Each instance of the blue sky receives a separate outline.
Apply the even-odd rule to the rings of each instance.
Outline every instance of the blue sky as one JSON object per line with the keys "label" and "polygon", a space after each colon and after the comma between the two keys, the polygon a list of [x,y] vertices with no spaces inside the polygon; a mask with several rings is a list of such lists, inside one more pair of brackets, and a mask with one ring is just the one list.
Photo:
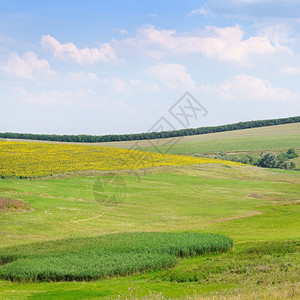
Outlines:
{"label": "blue sky", "polygon": [[170,114],[169,109],[188,90],[209,113],[204,117],[200,117],[190,126],[197,127],[258,119],[274,118],[300,115],[300,2],[292,0],[281,1],[271,0],[144,1],[102,1],[98,0],[30,1],[0,0],[0,131],[67,134],[91,134],[130,133],[147,131],[163,116],[176,130],[183,127]]}

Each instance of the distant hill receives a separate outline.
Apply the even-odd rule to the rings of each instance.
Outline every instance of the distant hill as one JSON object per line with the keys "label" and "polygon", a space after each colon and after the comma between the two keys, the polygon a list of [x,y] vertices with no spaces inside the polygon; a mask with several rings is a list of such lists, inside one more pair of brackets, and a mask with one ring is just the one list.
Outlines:
{"label": "distant hill", "polygon": [[0,133],[0,138],[19,139],[39,140],[46,141],[66,142],[85,143],[96,143],[120,141],[126,141],[145,140],[167,138],[197,135],[237,130],[270,126],[293,123],[300,123],[300,116],[276,119],[249,121],[224,125],[205,127],[185,129],[170,131],[153,132],[132,134],[112,135],[95,136],[93,135],[61,135],[18,133],[7,132],[5,133]]}

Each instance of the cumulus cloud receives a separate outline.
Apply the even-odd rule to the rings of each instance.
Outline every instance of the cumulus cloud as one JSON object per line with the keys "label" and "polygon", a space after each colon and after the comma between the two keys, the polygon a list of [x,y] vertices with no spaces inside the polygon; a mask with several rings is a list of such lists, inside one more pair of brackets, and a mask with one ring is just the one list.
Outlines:
{"label": "cumulus cloud", "polygon": [[156,56],[160,56],[174,54],[192,54],[201,55],[209,59],[225,62],[230,62],[248,66],[251,65],[251,58],[255,55],[267,55],[272,54],[278,51],[287,50],[287,48],[279,44],[273,45],[267,37],[262,35],[254,36],[244,39],[244,32],[239,25],[221,28],[212,26],[209,26],[196,34],[179,34],[174,30],[160,30],[151,25],[147,25],[139,29],[135,37],[125,39],[121,43],[138,50],[149,55]]}
{"label": "cumulus cloud", "polygon": [[188,90],[192,89],[196,87],[195,83],[187,72],[185,66],[178,64],[157,63],[159,64],[154,65],[147,69],[147,72],[151,74],[157,78],[164,86],[171,90],[181,89]]}
{"label": "cumulus cloud", "polygon": [[104,62],[116,60],[117,57],[114,50],[109,43],[104,43],[98,48],[88,48],[78,49],[76,45],[70,42],[68,43],[62,44],[53,37],[49,35],[43,35],[41,39],[41,44],[47,49],[52,52],[53,56],[57,58],[66,61],[73,61],[80,64],[84,64],[86,63],[90,64],[98,61],[102,61]]}
{"label": "cumulus cloud", "polygon": [[37,55],[33,52],[28,52],[23,55],[24,56],[20,56],[15,52],[10,54],[6,62],[3,64],[2,69],[8,74],[14,75],[14,76],[26,79],[30,79],[30,80],[34,79],[38,77],[47,77],[55,75],[55,71],[51,70],[50,66],[47,60],[43,59],[38,59]]}
{"label": "cumulus cloud", "polygon": [[203,89],[208,92],[219,95],[221,97],[228,100],[239,101],[271,101],[275,102],[298,101],[300,100],[300,96],[297,94],[290,91],[290,90],[279,87],[274,87],[268,80],[264,80],[256,77],[243,74],[235,76],[234,80],[228,80],[216,86],[203,86]]}

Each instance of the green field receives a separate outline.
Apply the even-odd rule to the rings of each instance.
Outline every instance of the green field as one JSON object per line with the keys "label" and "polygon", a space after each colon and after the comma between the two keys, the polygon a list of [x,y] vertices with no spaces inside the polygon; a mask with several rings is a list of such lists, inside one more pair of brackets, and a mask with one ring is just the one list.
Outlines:
{"label": "green field", "polygon": [[[132,171],[122,170],[95,172],[91,170],[35,179],[0,179],[0,266],[0,299],[172,299],[177,298],[212,299],[265,299],[300,298],[300,172],[247,166],[230,166],[225,163],[182,166],[163,166]],[[293,148],[300,153],[300,123],[195,136],[183,137],[168,153],[211,155],[223,151],[229,153],[248,153],[259,155],[262,151],[271,150],[277,153]],[[99,143],[103,146],[130,148],[133,142]],[[153,151],[159,150],[149,146],[149,141],[138,141],[141,147]],[[110,183],[116,176],[121,179],[122,186],[117,187]],[[108,199],[115,199],[116,192],[122,196],[119,204]],[[159,142],[160,151],[167,150]],[[300,164],[298,157],[296,163]]]}
{"label": "green field", "polygon": [[271,150],[277,152],[293,148],[300,150],[300,123],[290,124],[267,127],[258,128],[233,131],[203,135],[189,136],[180,140],[171,148],[163,146],[158,146],[157,149],[145,144],[145,149],[152,151],[156,151],[158,149],[163,152],[167,151],[168,153],[179,154],[192,154],[196,153],[201,154],[208,154],[221,152],[234,153],[238,152],[249,153],[259,153],[262,151]]}
{"label": "green field", "polygon": [[[220,165],[200,165],[184,167],[163,167],[150,170],[145,174],[140,170],[140,177],[122,174],[127,186],[127,197],[120,205],[111,205],[94,200],[93,189],[96,178],[92,176],[66,177],[59,177],[51,179],[21,180],[13,179],[1,180],[0,197],[25,201],[30,208],[25,210],[5,210],[0,213],[1,234],[0,239],[1,247],[0,253],[7,253],[4,247],[43,241],[51,241],[68,238],[76,239],[120,232],[175,232],[214,233],[223,234],[233,239],[234,247],[231,252],[219,254],[206,254],[198,257],[182,259],[171,269],[150,270],[136,269],[143,273],[122,277],[111,278],[87,282],[12,282],[4,280],[0,281],[0,299],[61,299],[68,297],[75,299],[96,299],[102,296],[114,299],[121,295],[130,298],[147,296],[151,299],[162,299],[162,297],[181,297],[189,295],[195,297],[213,296],[216,292],[229,296],[238,291],[242,298],[260,294],[268,299],[270,295],[277,295],[281,297],[290,293],[299,294],[298,277],[300,265],[299,247],[300,243],[299,226],[300,211],[299,200],[300,173],[293,171],[276,172],[253,167],[224,166]],[[20,246],[24,253],[27,246]],[[175,261],[170,261],[170,267]]]}

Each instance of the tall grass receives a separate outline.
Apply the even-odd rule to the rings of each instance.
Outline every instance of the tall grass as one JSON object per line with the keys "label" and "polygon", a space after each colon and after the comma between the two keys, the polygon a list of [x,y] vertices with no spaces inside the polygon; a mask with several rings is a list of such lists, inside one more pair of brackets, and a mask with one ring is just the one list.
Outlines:
{"label": "tall grass", "polygon": [[72,239],[51,242],[39,243],[1,249],[0,254],[0,261],[7,264],[0,268],[0,278],[16,281],[46,281],[93,280],[117,275],[122,276],[151,269],[152,270],[169,267],[175,264],[178,257],[186,257],[200,255],[206,253],[211,253],[225,251],[232,247],[232,240],[222,235],[210,234],[186,233],[155,233],[131,233],[113,234],[99,237]]}

